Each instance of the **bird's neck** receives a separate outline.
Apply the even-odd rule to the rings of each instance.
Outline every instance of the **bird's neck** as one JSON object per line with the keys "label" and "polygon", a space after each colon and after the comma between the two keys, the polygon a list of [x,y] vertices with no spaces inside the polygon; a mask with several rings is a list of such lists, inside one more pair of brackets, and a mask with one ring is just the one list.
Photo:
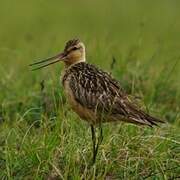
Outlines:
{"label": "bird's neck", "polygon": [[67,69],[76,64],[81,62],[85,62],[86,61],[85,57],[84,59],[80,59],[75,61],[70,61],[69,59],[66,63],[65,61],[65,69]]}
{"label": "bird's neck", "polygon": [[85,64],[85,60],[78,60],[80,61],[75,61],[77,62],[72,64],[68,65],[70,64],[65,64],[65,68],[64,69],[61,73],[61,81],[64,87],[64,83],[65,81],[68,77],[70,73],[69,74],[70,71],[69,70],[75,65],[79,63],[80,63],[84,62]]}

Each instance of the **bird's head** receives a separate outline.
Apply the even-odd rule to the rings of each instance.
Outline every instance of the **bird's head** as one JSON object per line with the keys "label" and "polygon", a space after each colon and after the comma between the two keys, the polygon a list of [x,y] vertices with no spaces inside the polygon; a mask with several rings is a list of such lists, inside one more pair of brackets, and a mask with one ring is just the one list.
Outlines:
{"label": "bird's head", "polygon": [[83,43],[78,39],[73,39],[68,41],[65,46],[64,51],[54,56],[44,60],[42,60],[31,64],[29,65],[33,67],[33,70],[36,70],[50,65],[58,62],[61,61],[65,63],[66,67],[70,67],[69,66],[79,62],[84,62],[85,60],[85,47]]}
{"label": "bird's head", "polygon": [[68,41],[66,44],[64,51],[65,55],[65,59],[64,62],[68,65],[69,65],[79,62],[85,61],[85,47],[83,43],[78,39],[75,39]]}

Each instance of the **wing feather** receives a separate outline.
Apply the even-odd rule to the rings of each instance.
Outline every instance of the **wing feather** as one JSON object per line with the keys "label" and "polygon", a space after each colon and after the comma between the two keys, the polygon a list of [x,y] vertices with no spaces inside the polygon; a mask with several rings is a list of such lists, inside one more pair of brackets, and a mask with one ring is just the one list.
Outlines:
{"label": "wing feather", "polygon": [[120,83],[116,80],[109,74],[99,69],[92,65],[85,63],[78,63],[69,69],[69,84],[73,92],[76,101],[78,101],[82,106],[92,110],[92,111],[96,112],[99,117],[100,118],[104,117],[103,121],[112,121],[112,120],[116,121],[120,120],[138,124],[145,124],[150,126],[154,125],[158,122],[162,122],[162,121],[149,115],[141,110],[129,101],[128,95],[124,92],[120,85]]}

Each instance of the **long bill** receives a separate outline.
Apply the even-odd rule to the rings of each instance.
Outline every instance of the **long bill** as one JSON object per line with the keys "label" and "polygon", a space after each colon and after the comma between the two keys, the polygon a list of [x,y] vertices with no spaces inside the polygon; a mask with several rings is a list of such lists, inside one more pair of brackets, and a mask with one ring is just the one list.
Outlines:
{"label": "long bill", "polygon": [[52,64],[54,64],[65,59],[66,56],[64,52],[62,53],[61,53],[52,57],[46,59],[33,63],[28,66],[31,66],[32,67],[32,71],[40,69],[48,66]]}

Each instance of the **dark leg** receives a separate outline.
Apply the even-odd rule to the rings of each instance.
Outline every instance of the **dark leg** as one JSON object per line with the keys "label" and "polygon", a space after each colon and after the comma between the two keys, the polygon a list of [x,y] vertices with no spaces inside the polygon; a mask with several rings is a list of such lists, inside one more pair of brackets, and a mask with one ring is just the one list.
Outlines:
{"label": "dark leg", "polygon": [[98,152],[99,145],[102,143],[103,138],[103,134],[101,124],[99,127],[100,132],[99,133],[98,140],[96,143],[96,134],[95,129],[93,125],[91,125],[92,138],[93,144],[93,154],[92,165],[95,163],[97,154]]}
{"label": "dark leg", "polygon": [[103,137],[102,127],[100,125],[99,127],[99,134],[97,143],[95,149],[95,157],[94,162],[95,164],[97,153],[98,153],[99,145],[102,143]]}
{"label": "dark leg", "polygon": [[96,152],[96,136],[95,129],[93,125],[91,125],[92,141],[93,143],[93,161],[92,159],[93,165],[95,163],[96,155],[94,154],[98,154],[94,152]]}

